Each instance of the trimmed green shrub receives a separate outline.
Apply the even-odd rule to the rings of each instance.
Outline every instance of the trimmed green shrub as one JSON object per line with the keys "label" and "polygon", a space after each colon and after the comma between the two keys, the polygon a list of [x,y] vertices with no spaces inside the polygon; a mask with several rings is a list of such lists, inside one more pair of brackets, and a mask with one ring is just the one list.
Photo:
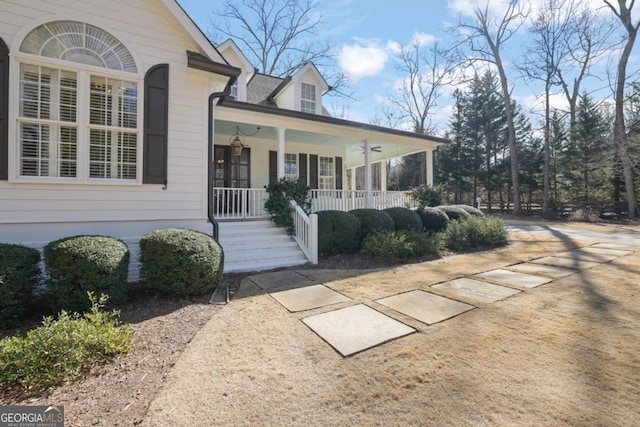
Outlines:
{"label": "trimmed green shrub", "polygon": [[425,231],[430,232],[439,232],[445,229],[449,220],[449,218],[445,212],[439,209],[428,207],[421,207],[416,209],[416,213],[420,216]]}
{"label": "trimmed green shrub", "polygon": [[442,187],[440,186],[435,187],[426,185],[425,183],[420,185],[409,190],[412,197],[417,201],[420,206],[426,206],[431,207],[440,205],[442,202],[442,196],[444,191]]}
{"label": "trimmed green shrub", "polygon": [[83,311],[91,307],[90,302],[87,298],[87,292],[93,292],[108,295],[111,303],[116,305],[122,303],[126,299],[128,268],[130,255],[126,244],[118,239],[102,236],[74,236],[54,241],[46,245],[43,252],[46,269],[49,277],[47,282],[54,310]]}
{"label": "trimmed green shrub", "polygon": [[295,229],[292,213],[291,200],[295,201],[308,215],[311,209],[311,199],[309,194],[310,188],[305,183],[300,180],[294,180],[286,178],[282,178],[277,183],[269,184],[265,188],[269,196],[265,203],[264,208],[270,215],[270,219],[276,226],[285,228],[289,235],[294,235]]}
{"label": "trimmed green shrub", "polygon": [[417,213],[407,208],[399,207],[393,207],[382,210],[389,214],[394,221],[395,225],[395,230],[422,231],[423,227],[421,218]]}
{"label": "trimmed green shrub", "polygon": [[448,218],[451,220],[457,220],[468,217],[470,214],[462,208],[455,206],[447,205],[435,207],[447,214]]}
{"label": "trimmed green shrub", "polygon": [[162,294],[179,296],[200,295],[213,291],[221,280],[224,266],[224,256],[222,248],[211,236],[192,230],[171,228],[153,231],[142,237],[140,241],[141,267],[141,281],[150,288]]}
{"label": "trimmed green shrub", "polygon": [[360,220],[354,215],[348,212],[328,210],[317,212],[318,218],[318,229],[319,251],[322,254],[356,253],[360,248],[360,233],[361,227]]}
{"label": "trimmed green shrub", "polygon": [[413,231],[399,230],[387,231],[389,230],[380,230],[369,235],[363,240],[362,251],[365,255],[373,257],[390,257],[393,259],[403,259],[415,257],[420,257],[428,254],[433,255],[438,255],[442,245],[442,240],[439,234],[430,235],[425,233]]}
{"label": "trimmed green shrub", "polygon": [[29,331],[25,337],[9,337],[0,341],[0,384],[44,387],[48,387],[70,380],[87,371],[97,363],[105,363],[121,353],[126,353],[131,350],[133,341],[133,332],[129,325],[121,325],[117,319],[119,313],[115,311],[110,313],[102,310],[107,300],[105,294],[98,300],[89,292],[90,312],[80,315],[62,311],[55,320],[51,317],[46,317],[40,327]]}
{"label": "trimmed green shrub", "polygon": [[470,216],[458,221],[450,221],[444,233],[444,243],[447,248],[456,251],[463,251],[481,248],[487,248],[500,246],[506,244],[508,240],[508,234],[506,226],[499,218],[493,217],[484,217]]}
{"label": "trimmed green shrub", "polygon": [[0,243],[0,329],[15,326],[25,310],[25,306],[32,294],[33,289],[38,283],[40,254],[38,250],[19,245]]}
{"label": "trimmed green shrub", "polygon": [[357,209],[349,212],[354,215],[360,220],[361,226],[361,239],[363,239],[371,233],[382,230],[394,230],[395,226],[394,221],[388,213],[375,209]]}
{"label": "trimmed green shrub", "polygon": [[460,208],[467,212],[468,214],[480,217],[485,217],[484,213],[480,210],[472,206],[466,205],[452,205],[452,206]]}

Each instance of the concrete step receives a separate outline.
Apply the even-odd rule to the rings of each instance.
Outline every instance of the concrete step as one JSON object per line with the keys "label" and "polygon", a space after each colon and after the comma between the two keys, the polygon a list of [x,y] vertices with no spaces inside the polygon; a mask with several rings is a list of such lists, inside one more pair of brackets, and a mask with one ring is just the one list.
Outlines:
{"label": "concrete step", "polygon": [[247,221],[245,222],[226,222],[220,223],[219,241],[225,253],[225,272],[238,272],[259,271],[305,264],[308,260],[292,237],[288,236],[283,228],[273,226],[269,221]]}

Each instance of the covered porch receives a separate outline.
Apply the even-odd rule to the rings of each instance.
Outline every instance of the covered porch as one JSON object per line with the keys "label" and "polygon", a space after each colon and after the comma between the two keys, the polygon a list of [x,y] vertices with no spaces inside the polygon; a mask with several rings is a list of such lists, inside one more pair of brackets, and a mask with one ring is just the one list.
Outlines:
{"label": "covered porch", "polygon": [[[213,176],[210,185],[210,209],[216,220],[237,220],[267,218],[264,203],[267,197],[265,186],[282,178],[301,180],[311,188],[312,212],[324,210],[349,210],[363,208],[414,207],[414,202],[406,191],[389,191],[386,184],[387,161],[404,156],[422,152],[426,154],[426,184],[433,184],[433,150],[447,141],[440,138],[325,116],[233,101],[225,101],[215,108],[214,144],[212,164]],[[365,178],[356,182],[356,171]]]}
{"label": "covered porch", "polygon": [[[225,251],[225,270],[228,264],[236,271],[291,265],[293,258],[313,263],[318,263],[318,224],[316,212],[326,210],[339,210],[346,211],[361,208],[415,207],[415,202],[406,191],[388,191],[386,184],[387,160],[421,152],[426,152],[426,183],[433,184],[433,150],[446,140],[418,134],[314,114],[234,101],[222,101],[213,111],[214,129],[211,151],[208,203],[209,217],[214,224],[220,224],[218,237]],[[283,178],[299,180],[311,187],[312,210],[309,214],[292,204],[295,228],[292,239],[300,250],[300,258],[292,253],[292,249],[286,242],[277,241],[264,207],[267,196],[265,186]],[[364,177],[361,183],[355,181],[358,169]],[[283,228],[280,233],[287,237]]]}

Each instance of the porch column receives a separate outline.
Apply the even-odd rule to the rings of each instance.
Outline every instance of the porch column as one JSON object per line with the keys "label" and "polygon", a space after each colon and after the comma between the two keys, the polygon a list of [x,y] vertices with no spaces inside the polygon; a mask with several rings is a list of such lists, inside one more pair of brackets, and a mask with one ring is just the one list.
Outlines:
{"label": "porch column", "polygon": [[386,192],[387,190],[387,162],[388,161],[384,160],[380,162],[380,172],[381,170],[380,177],[380,181],[381,179],[380,186],[380,190]]}
{"label": "porch column", "polygon": [[426,175],[427,185],[429,186],[433,186],[434,182],[433,160],[433,149],[429,149],[427,150],[426,151]]}
{"label": "porch column", "polygon": [[365,138],[364,142],[365,172],[365,206],[370,209],[373,208],[372,187],[372,181],[371,158],[371,148],[369,140]]}
{"label": "porch column", "polygon": [[278,145],[277,156],[277,176],[279,180],[285,177],[285,136],[286,128],[277,127],[277,132]]}

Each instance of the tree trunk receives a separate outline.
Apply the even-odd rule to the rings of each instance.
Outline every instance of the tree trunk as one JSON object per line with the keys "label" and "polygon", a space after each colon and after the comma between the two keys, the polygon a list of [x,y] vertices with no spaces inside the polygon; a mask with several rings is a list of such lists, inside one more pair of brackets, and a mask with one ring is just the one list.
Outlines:
{"label": "tree trunk", "polygon": [[[628,38],[618,63],[615,96],[614,142],[622,165],[625,182],[625,187],[628,204],[628,215],[631,220],[637,218],[640,213],[635,192],[634,179],[632,164],[628,151],[628,141],[626,131],[624,116],[624,90],[626,82],[626,68],[636,37],[639,23],[632,25],[631,9],[627,7],[625,0],[618,0],[619,8],[619,12],[606,0],[605,3],[609,6],[620,20],[627,32]],[[634,2],[632,0],[631,7],[633,7]]]}

